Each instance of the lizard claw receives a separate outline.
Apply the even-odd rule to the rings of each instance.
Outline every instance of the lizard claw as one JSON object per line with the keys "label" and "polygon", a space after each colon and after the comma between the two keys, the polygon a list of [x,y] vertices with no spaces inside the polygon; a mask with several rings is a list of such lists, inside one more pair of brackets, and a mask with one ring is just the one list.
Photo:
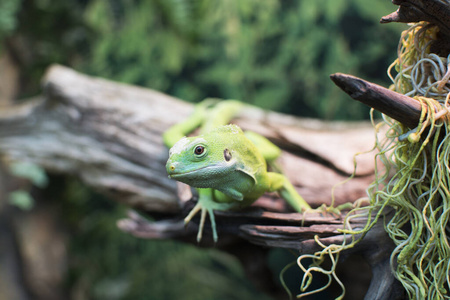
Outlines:
{"label": "lizard claw", "polygon": [[197,203],[194,207],[185,218],[184,221],[185,226],[187,226],[187,225],[191,220],[197,213],[197,212],[201,210],[201,206],[200,203]]}
{"label": "lizard claw", "polygon": [[199,227],[197,235],[197,241],[199,244],[202,238],[203,232],[207,212],[209,215],[211,224],[214,243],[218,242],[218,237],[216,227],[215,219],[213,209],[205,207],[199,201],[184,219],[185,226],[188,226],[187,225],[198,212],[201,211],[201,214]]}
{"label": "lizard claw", "polygon": [[349,210],[353,208],[353,203],[345,203],[336,207],[332,206],[328,206],[324,204],[323,204],[319,207],[314,209],[306,210],[305,213],[310,212],[317,212],[323,215],[325,215],[329,214],[335,217],[340,217],[341,215],[341,211],[344,210]]}

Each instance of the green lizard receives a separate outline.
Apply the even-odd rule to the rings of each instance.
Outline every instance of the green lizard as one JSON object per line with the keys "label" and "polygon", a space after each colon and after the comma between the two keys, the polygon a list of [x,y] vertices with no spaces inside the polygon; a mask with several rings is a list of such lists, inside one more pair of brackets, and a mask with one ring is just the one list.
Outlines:
{"label": "green lizard", "polygon": [[[218,240],[214,215],[214,210],[226,210],[237,209],[250,205],[266,192],[272,192],[277,191],[295,209],[300,212],[311,209],[307,202],[300,196],[287,178],[283,174],[267,171],[267,163],[273,162],[280,154],[280,149],[263,137],[253,132],[244,132],[236,125],[225,125],[241,108],[243,104],[238,101],[230,100],[218,102],[207,100],[197,105],[193,115],[185,121],[170,128],[163,136],[165,144],[170,147],[166,170],[171,178],[197,188],[199,197],[197,203],[185,219],[186,224],[201,210],[200,226],[198,231],[197,240],[201,241],[206,214],[209,214],[214,242]],[[200,126],[203,134],[193,137],[184,136]]]}

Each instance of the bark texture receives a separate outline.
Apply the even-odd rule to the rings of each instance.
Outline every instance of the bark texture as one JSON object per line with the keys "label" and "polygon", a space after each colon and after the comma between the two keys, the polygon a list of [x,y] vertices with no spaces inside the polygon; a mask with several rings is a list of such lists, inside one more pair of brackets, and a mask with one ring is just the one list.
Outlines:
{"label": "bark texture", "polygon": [[[70,69],[56,65],[50,68],[43,81],[43,95],[17,106],[1,109],[0,114],[0,151],[6,159],[31,161],[50,171],[79,176],[88,184],[135,208],[140,208],[148,211],[175,212],[180,210],[175,182],[167,178],[164,167],[169,153],[161,140],[161,134],[172,125],[187,117],[193,111],[193,105],[155,91],[117,83],[80,74]],[[284,150],[280,162],[285,172],[306,200],[315,206],[330,202],[330,188],[351,174],[354,168],[353,157],[355,153],[370,149],[374,140],[373,131],[369,123],[326,123],[315,120],[302,119],[249,107],[234,121],[245,130],[252,130],[269,138]],[[337,189],[337,203],[352,201],[364,195],[364,189],[372,179],[373,167],[373,155],[358,157],[357,179]]]}

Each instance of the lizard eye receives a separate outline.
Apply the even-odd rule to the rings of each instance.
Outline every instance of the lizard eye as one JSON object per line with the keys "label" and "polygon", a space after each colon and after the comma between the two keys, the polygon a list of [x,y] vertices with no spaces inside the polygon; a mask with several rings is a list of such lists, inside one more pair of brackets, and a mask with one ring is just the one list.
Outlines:
{"label": "lizard eye", "polygon": [[194,149],[194,154],[197,155],[202,155],[205,151],[205,147],[203,146],[199,146],[201,145],[197,146]]}

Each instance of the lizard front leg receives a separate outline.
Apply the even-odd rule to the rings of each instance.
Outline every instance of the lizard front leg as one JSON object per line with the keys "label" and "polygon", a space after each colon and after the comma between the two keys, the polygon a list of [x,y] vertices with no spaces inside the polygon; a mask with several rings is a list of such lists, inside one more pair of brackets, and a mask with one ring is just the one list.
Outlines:
{"label": "lizard front leg", "polygon": [[232,203],[228,203],[218,202],[215,201],[215,194],[221,193],[213,189],[207,188],[203,188],[201,189],[197,189],[198,193],[198,202],[185,218],[184,221],[186,225],[190,222],[195,215],[200,211],[201,212],[200,221],[199,227],[197,235],[197,242],[201,241],[203,234],[204,225],[206,220],[206,216],[208,213],[211,224],[211,228],[214,242],[216,243],[218,241],[218,237],[214,213],[214,210],[226,210],[230,209],[233,205]]}

